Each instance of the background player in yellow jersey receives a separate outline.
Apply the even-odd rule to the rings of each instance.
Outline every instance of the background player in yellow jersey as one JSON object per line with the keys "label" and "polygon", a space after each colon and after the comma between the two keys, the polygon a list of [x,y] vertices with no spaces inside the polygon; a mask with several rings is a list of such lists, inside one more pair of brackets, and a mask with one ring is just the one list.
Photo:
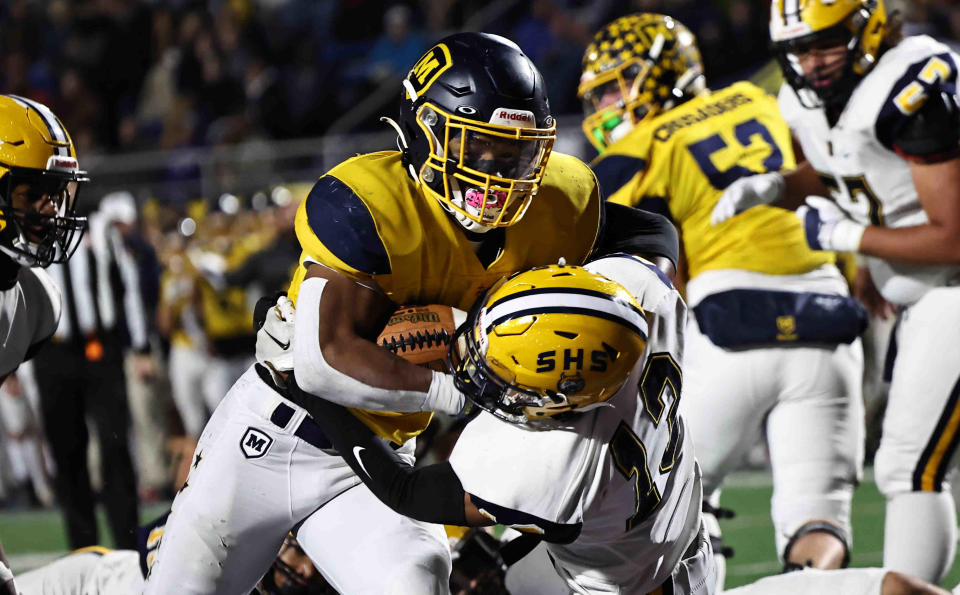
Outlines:
{"label": "background player in yellow jersey", "polygon": [[774,471],[773,513],[777,550],[786,563],[836,569],[847,562],[850,541],[849,504],[862,464],[861,350],[858,338],[866,317],[851,298],[831,254],[809,250],[800,223],[788,211],[764,206],[721,226],[710,226],[710,214],[725,187],[741,176],[795,166],[788,129],[778,113],[775,100],[746,81],[712,92],[706,91],[699,51],[689,30],[670,17],[651,13],[621,17],[597,33],[585,54],[579,93],[585,108],[584,132],[601,154],[593,165],[607,200],[666,213],[679,225],[687,267],[686,297],[694,314],[687,323],[683,413],[692,433],[703,472],[705,493],[714,507],[718,504],[720,484],[765,429]]}
{"label": "background player in yellow jersey", "polygon": [[[415,436],[428,425],[433,411],[459,413],[465,400],[449,375],[414,366],[378,347],[373,341],[399,303],[439,303],[465,309],[494,281],[516,271],[558,262],[583,263],[597,242],[604,210],[594,174],[578,159],[551,151],[556,134],[542,78],[530,60],[509,40],[481,33],[461,33],[441,40],[415,64],[403,83],[398,129],[400,150],[361,155],[341,163],[319,179],[297,213],[296,234],[304,251],[288,292],[298,308],[292,362],[298,384],[305,391],[351,407],[354,414],[411,462]],[[241,377],[218,407],[199,440],[191,475],[176,499],[145,593],[237,593],[249,590],[266,569],[287,531],[297,526],[299,542],[339,593],[445,593],[451,564],[443,528],[405,518],[383,506],[337,454],[308,412],[310,403],[287,394],[276,371],[258,364]],[[614,245],[643,253],[668,257],[671,250],[643,249],[644,238],[619,238]],[[288,349],[292,338],[262,334],[262,339]]]}

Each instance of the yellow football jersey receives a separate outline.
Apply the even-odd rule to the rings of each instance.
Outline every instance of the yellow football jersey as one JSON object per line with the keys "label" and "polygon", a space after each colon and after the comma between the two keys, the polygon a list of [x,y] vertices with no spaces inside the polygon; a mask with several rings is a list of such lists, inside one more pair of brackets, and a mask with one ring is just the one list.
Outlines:
{"label": "yellow football jersey", "polygon": [[680,228],[690,279],[706,270],[738,269],[770,274],[799,274],[835,260],[834,254],[809,250],[801,223],[792,212],[777,207],[761,206],[746,211],[716,226],[710,224],[711,213],[724,189],[737,178],[755,173],[791,169],[796,166],[788,127],[779,115],[776,100],[751,83],[740,82],[726,88],[700,96],[639,125],[598,157],[593,166],[607,199],[619,203],[662,213],[671,217]]}
{"label": "yellow football jersey", "polygon": [[[571,156],[555,152],[551,154],[540,189],[522,219],[513,226],[491,230],[485,234],[484,246],[477,252],[460,225],[434,199],[423,196],[405,171],[398,151],[386,151],[357,156],[338,165],[320,179],[298,209],[295,229],[304,252],[287,294],[295,302],[306,271],[304,260],[316,261],[354,278],[374,280],[396,304],[444,304],[467,310],[484,290],[503,276],[533,267],[554,264],[562,257],[570,264],[581,264],[589,255],[599,230],[602,206],[595,176],[586,164]],[[380,436],[401,443],[423,431],[433,414],[427,412],[402,414],[354,410],[355,414]]]}

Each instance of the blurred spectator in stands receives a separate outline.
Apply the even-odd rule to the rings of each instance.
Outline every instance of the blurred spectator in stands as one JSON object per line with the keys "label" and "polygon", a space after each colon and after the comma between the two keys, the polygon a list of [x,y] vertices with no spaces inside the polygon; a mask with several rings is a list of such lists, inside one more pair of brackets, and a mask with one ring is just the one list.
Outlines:
{"label": "blurred spectator in stands", "polygon": [[423,53],[426,49],[426,42],[421,31],[413,29],[411,24],[412,12],[407,6],[398,4],[387,9],[383,16],[383,31],[377,39],[367,55],[367,75],[372,83],[377,84],[385,80],[393,78],[400,79]]}
{"label": "blurred spectator in stands", "polygon": [[331,30],[332,35],[339,41],[349,42],[369,40],[375,37],[380,33],[381,21],[374,16],[383,14],[389,3],[383,0],[343,0],[336,3],[336,9],[334,19],[334,25]]}
{"label": "blurred spectator in stands", "polygon": [[542,72],[547,88],[551,106],[555,113],[565,113],[579,109],[576,99],[576,90],[580,74],[580,62],[583,51],[592,36],[590,25],[576,21],[573,13],[566,10],[559,0],[533,0],[529,5],[529,14],[520,20],[512,31],[507,33],[535,63]]}
{"label": "blurred spectator in stands", "polygon": [[274,194],[286,197],[285,204],[280,205],[272,212],[272,220],[276,233],[272,242],[263,249],[252,254],[239,266],[225,273],[223,277],[223,285],[246,287],[257,296],[267,295],[280,291],[285,291],[299,260],[301,249],[294,230],[295,218],[299,203],[292,200],[288,192]]}
{"label": "blurred spectator in stands", "polygon": [[251,58],[244,74],[244,87],[249,123],[253,131],[272,138],[285,138],[293,134],[294,126],[289,117],[290,112],[284,91],[280,84],[277,69],[270,65],[264,56],[258,55]]}
{"label": "blurred spectator in stands", "polygon": [[[210,378],[205,373],[210,360],[208,343],[202,324],[199,299],[198,276],[186,255],[186,242],[183,236],[175,232],[167,239],[163,257],[166,266],[161,279],[161,292],[157,312],[157,326],[159,331],[169,342],[168,371],[171,393],[187,439],[180,449],[191,452],[208,417],[208,410],[212,411],[223,395],[214,394],[219,387],[207,382]],[[189,461],[190,453],[185,458]]]}
{"label": "blurred spectator in stands", "polygon": [[53,491],[46,473],[42,446],[43,438],[39,417],[39,398],[34,377],[33,362],[24,363],[0,385],[0,432],[3,438],[3,445],[9,466],[11,485],[4,485],[4,505],[16,507],[52,506],[54,502]]}
{"label": "blurred spectator in stands", "polygon": [[4,63],[5,67],[0,74],[0,83],[4,93],[25,96],[43,103],[57,105],[52,100],[44,85],[36,85],[30,78],[30,62],[27,55],[21,51],[13,51],[6,55]]}
{"label": "blurred spectator in stands", "polygon": [[90,155],[103,147],[106,140],[105,128],[101,110],[102,105],[90,87],[85,76],[79,69],[71,67],[61,71],[60,82],[60,93],[54,107],[64,124],[69,127],[78,150]]}
{"label": "blurred spectator in stands", "polygon": [[140,91],[138,105],[135,112],[135,134],[140,141],[155,146],[159,143],[165,115],[173,109],[176,93],[177,74],[181,55],[181,51],[177,44],[174,14],[170,10],[158,9],[153,13],[152,32],[153,54],[152,63],[145,76],[143,86]]}
{"label": "blurred spectator in stands", "polygon": [[23,52],[29,61],[38,57],[43,40],[43,22],[33,3],[28,0],[11,0],[0,7],[0,41],[4,49],[4,53],[17,52]]}

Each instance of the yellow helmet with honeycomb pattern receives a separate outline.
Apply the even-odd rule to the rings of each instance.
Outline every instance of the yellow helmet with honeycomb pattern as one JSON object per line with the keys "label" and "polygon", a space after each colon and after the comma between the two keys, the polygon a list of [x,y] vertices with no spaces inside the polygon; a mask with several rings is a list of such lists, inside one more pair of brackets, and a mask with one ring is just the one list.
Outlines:
{"label": "yellow helmet with honeycomb pattern", "polygon": [[638,123],[684,102],[705,90],[702,61],[693,34],[677,20],[661,14],[641,13],[621,17],[597,32],[584,54],[578,94],[584,109],[583,131],[592,144],[601,152],[632,129]]}

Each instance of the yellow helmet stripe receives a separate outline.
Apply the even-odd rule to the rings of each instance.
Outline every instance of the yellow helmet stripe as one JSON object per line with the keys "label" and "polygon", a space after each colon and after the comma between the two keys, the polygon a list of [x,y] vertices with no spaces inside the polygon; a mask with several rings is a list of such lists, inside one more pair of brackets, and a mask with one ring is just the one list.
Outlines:
{"label": "yellow helmet stripe", "polygon": [[52,139],[62,144],[56,147],[57,154],[63,156],[70,156],[69,151],[69,139],[58,119],[47,107],[30,99],[21,96],[13,95],[9,95],[12,99],[21,105],[37,112],[41,119],[47,127]]}
{"label": "yellow helmet stripe", "polygon": [[648,333],[648,325],[643,313],[632,305],[609,294],[576,288],[545,288],[530,290],[507,296],[491,305],[487,310],[485,319],[488,323],[485,333],[489,334],[492,328],[509,320],[535,314],[559,313],[578,314],[614,321],[630,329],[646,340]]}

